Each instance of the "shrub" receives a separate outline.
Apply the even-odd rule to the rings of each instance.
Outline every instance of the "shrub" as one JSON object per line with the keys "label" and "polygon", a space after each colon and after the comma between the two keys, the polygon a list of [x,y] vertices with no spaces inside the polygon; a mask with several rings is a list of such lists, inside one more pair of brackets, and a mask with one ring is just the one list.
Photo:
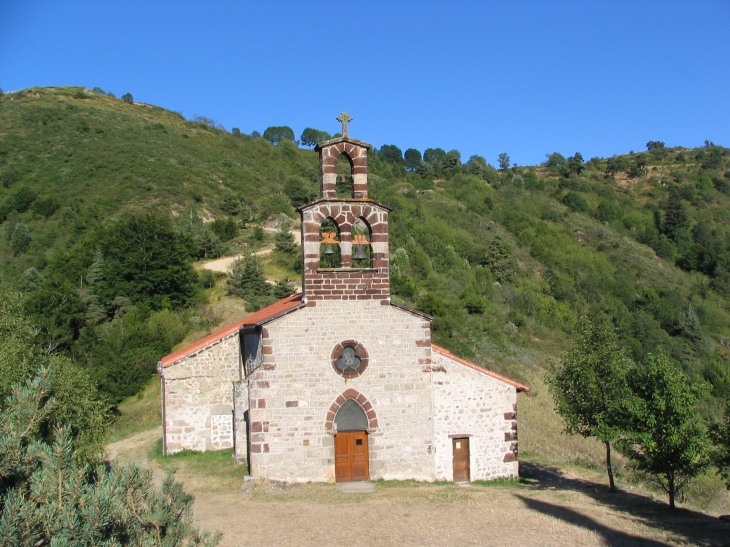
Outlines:
{"label": "shrub", "polygon": [[129,93],[126,93],[121,96],[121,100],[127,103],[132,104],[134,103],[134,100],[132,94],[128,92]]}

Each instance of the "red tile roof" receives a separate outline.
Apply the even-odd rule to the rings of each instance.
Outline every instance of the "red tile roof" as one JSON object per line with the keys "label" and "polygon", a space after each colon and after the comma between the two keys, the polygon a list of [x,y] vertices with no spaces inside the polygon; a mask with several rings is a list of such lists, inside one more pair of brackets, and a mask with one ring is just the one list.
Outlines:
{"label": "red tile roof", "polygon": [[198,352],[203,349],[236,332],[243,326],[258,325],[279,317],[294,310],[304,306],[301,292],[281,300],[250,315],[239,321],[227,326],[222,329],[208,335],[164,357],[159,361],[162,368],[168,367],[186,357]]}
{"label": "red tile roof", "polygon": [[475,370],[504,382],[517,388],[518,393],[519,391],[529,392],[530,388],[506,377],[461,358],[451,353],[446,349],[431,343],[432,350],[450,359]]}

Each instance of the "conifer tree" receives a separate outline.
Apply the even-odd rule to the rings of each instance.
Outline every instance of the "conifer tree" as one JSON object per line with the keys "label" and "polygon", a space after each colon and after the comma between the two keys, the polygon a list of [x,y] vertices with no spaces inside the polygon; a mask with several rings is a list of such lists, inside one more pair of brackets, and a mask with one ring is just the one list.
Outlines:
{"label": "conifer tree", "polygon": [[275,236],[275,248],[276,250],[285,254],[293,254],[296,249],[293,236],[289,230],[286,223],[282,223]]}
{"label": "conifer tree", "polygon": [[15,227],[12,237],[10,246],[14,256],[24,253],[28,248],[32,240],[29,232],[24,224],[18,223]]}
{"label": "conifer tree", "polygon": [[50,374],[49,369],[40,369],[35,378],[23,384],[15,385],[0,415],[0,545],[42,545],[91,547],[101,545],[119,546],[126,545],[185,546],[214,547],[219,541],[221,535],[198,531],[193,522],[192,496],[184,492],[181,485],[169,474],[163,481],[161,492],[156,490],[151,472],[134,465],[116,465],[108,470],[103,466],[79,466],[75,463],[73,439],[68,428],[56,428],[52,443],[44,442],[38,434],[52,412],[56,402],[49,398]]}
{"label": "conifer tree", "polygon": [[247,255],[249,256],[239,258],[232,264],[228,282],[228,294],[248,299],[252,297],[265,296],[271,294],[271,286],[267,283],[258,257],[254,255]]}

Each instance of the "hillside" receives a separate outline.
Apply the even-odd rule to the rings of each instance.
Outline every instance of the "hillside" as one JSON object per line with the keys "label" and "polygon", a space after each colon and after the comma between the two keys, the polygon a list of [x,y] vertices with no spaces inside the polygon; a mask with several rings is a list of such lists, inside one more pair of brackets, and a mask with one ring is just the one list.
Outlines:
{"label": "hillside", "polygon": [[[392,283],[395,300],[434,315],[433,340],[463,356],[524,381],[539,377],[544,363],[565,348],[576,320],[585,313],[614,324],[631,354],[638,359],[663,347],[695,381],[708,381],[713,388],[704,405],[707,415],[718,416],[730,391],[730,252],[726,235],[730,226],[730,150],[709,143],[701,149],[666,148],[655,141],[649,151],[584,162],[582,157],[551,154],[544,165],[494,168],[477,155],[464,162],[457,151],[432,150],[414,165],[394,144],[371,151],[370,165],[371,196],[394,208],[391,218]],[[316,153],[285,140],[273,145],[264,139],[218,128],[213,120],[191,121],[161,107],[132,103],[80,88],[34,88],[0,97],[0,214],[4,237],[0,237],[0,274],[5,284],[23,292],[27,310],[42,327],[40,335],[49,351],[65,352],[87,367],[114,402],[139,390],[153,372],[156,360],[182,341],[212,330],[224,319],[213,304],[221,301],[225,286],[223,278],[180,270],[180,286],[161,299],[139,291],[134,271],[125,280],[113,281],[110,264],[121,264],[110,242],[117,241],[130,215],[146,212],[181,245],[177,256],[189,261],[257,249],[272,240],[259,227],[283,214],[296,221],[295,207],[313,198],[317,190],[318,165]],[[279,278],[296,276],[296,256],[277,251],[265,257],[267,272]]]}

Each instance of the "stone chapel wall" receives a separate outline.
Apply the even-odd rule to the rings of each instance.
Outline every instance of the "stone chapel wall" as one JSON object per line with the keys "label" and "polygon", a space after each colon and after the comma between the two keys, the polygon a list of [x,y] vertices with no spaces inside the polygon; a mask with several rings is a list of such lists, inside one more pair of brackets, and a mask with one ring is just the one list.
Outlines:
{"label": "stone chapel wall", "polygon": [[[372,406],[378,425],[368,436],[370,463],[370,478],[433,480],[433,431],[430,372],[423,371],[430,361],[430,324],[426,319],[378,301],[355,301],[329,300],[312,302],[316,306],[306,307],[264,325],[264,364],[249,377],[251,472],[254,477],[296,482],[313,481],[334,481],[334,436],[326,428],[329,411],[338,396],[350,389],[357,390]],[[369,354],[369,365],[360,377],[347,380],[335,372],[331,364],[331,353],[335,345],[347,339],[362,343]]]}
{"label": "stone chapel wall", "polygon": [[433,374],[435,442],[435,472],[438,480],[453,481],[453,449],[451,436],[469,435],[470,463],[470,480],[487,480],[518,475],[516,414],[517,392],[515,387],[470,368],[434,351],[432,368]]}
{"label": "stone chapel wall", "polygon": [[166,454],[172,454],[185,449],[200,451],[225,449],[233,447],[233,382],[240,380],[240,357],[238,332],[222,339],[213,345],[162,370],[165,407],[164,420],[166,439]]}

